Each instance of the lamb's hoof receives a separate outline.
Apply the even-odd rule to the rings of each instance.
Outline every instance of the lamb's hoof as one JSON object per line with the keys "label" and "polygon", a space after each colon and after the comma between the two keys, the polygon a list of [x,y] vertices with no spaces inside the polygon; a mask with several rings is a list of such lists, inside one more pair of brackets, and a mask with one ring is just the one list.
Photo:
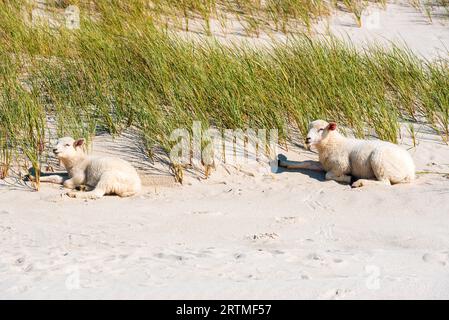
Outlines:
{"label": "lamb's hoof", "polygon": [[364,184],[362,180],[358,180],[356,181],[353,183],[352,183],[351,187],[354,188],[359,188],[364,186]]}
{"label": "lamb's hoof", "polygon": [[67,192],[66,195],[71,198],[76,198],[77,196],[77,192],[73,191],[69,191],[71,192]]}
{"label": "lamb's hoof", "polygon": [[24,176],[23,181],[30,182],[34,182],[36,181],[35,177],[30,174],[28,174]]}

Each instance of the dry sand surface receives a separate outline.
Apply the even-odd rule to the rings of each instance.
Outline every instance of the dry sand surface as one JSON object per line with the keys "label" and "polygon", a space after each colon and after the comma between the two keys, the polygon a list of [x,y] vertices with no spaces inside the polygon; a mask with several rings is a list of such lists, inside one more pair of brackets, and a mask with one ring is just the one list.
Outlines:
{"label": "dry sand surface", "polygon": [[323,34],[330,29],[331,32],[341,38],[349,40],[357,44],[371,44],[376,43],[386,45],[395,44],[405,46],[426,58],[431,59],[437,56],[442,56],[447,57],[449,49],[449,23],[448,14],[442,9],[435,11],[432,21],[425,15],[421,13],[403,1],[395,1],[397,2],[388,4],[388,9],[384,10],[380,7],[372,6],[366,10],[362,18],[362,28],[356,28],[353,17],[349,14],[341,13],[331,16],[328,22],[321,22],[316,29]]}
{"label": "dry sand surface", "polygon": [[[449,147],[425,125],[416,127],[419,145],[413,147],[409,138],[404,138],[401,145],[413,155],[418,171],[429,171],[434,173],[420,174],[413,185],[375,186],[357,189],[331,181],[324,181],[324,174],[297,170],[271,172],[268,166],[245,167],[243,171],[230,166],[218,168],[208,180],[199,179],[195,173],[189,173],[184,185],[175,184],[170,176],[164,159],[153,163],[144,157],[141,149],[132,135],[126,135],[113,142],[109,136],[97,136],[94,145],[94,154],[115,154],[133,162],[142,174],[145,187],[139,196],[122,199],[112,195],[93,202],[67,198],[59,186],[45,185],[40,192],[33,192],[23,184],[0,183],[0,298],[99,298],[103,299],[116,298],[194,298],[345,299],[376,298],[449,298],[449,175]],[[436,56],[441,40],[448,42],[449,28],[440,26],[438,21],[431,25],[416,23],[415,14],[406,15],[404,7],[394,7],[384,13],[392,22],[388,29],[400,24],[398,31],[417,50],[427,55]],[[292,160],[317,160],[317,155],[292,144],[288,151],[278,150]],[[367,32],[342,24],[340,28],[361,36]]]}
{"label": "dry sand surface", "polygon": [[[327,36],[332,35],[361,47],[372,44],[389,45],[393,44],[409,48],[414,52],[428,59],[432,59],[441,56],[447,56],[449,49],[449,14],[443,9],[435,7],[432,21],[423,13],[409,5],[408,1],[390,1],[386,11],[380,6],[372,5],[365,10],[362,16],[362,27],[357,27],[356,21],[353,14],[341,11],[337,11],[329,17],[324,18],[313,26],[311,34],[315,36]],[[249,36],[240,22],[234,19],[230,18],[224,25],[216,20],[211,19],[211,31],[216,39],[224,44],[235,43],[244,43],[254,47],[270,47],[274,41],[281,43],[287,43],[292,36],[273,30],[263,30],[257,37]],[[205,39],[204,24],[199,21],[190,21],[190,32],[179,31],[178,34],[189,39]],[[306,32],[300,28],[290,28],[289,30],[293,35]]]}

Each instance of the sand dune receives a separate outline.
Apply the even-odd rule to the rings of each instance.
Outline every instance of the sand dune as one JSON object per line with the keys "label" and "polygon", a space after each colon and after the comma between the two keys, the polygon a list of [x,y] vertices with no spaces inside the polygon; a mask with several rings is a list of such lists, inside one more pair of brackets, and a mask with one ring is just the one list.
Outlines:
{"label": "sand dune", "polygon": [[[2,245],[2,258],[0,264],[0,298],[292,298],[448,298],[449,237],[447,233],[449,226],[449,176],[440,173],[449,171],[449,148],[435,135],[421,133],[418,147],[409,149],[417,164],[417,171],[439,172],[419,175],[416,184],[356,189],[333,182],[325,182],[321,173],[279,170],[276,174],[260,168],[248,168],[243,172],[230,168],[217,170],[210,179],[198,181],[193,174],[185,185],[147,184],[141,196],[124,199],[111,196],[97,201],[81,201],[67,198],[58,186],[45,186],[39,193],[25,190],[11,190],[5,185],[0,187],[0,234]],[[315,159],[317,155],[291,145],[290,151],[280,150],[287,158],[296,160]],[[402,147],[410,148],[410,140],[405,140]]]}
{"label": "sand dune", "polygon": [[[122,199],[111,196],[95,201],[82,201],[68,198],[59,186],[45,185],[40,192],[32,192],[26,185],[0,181],[0,298],[115,299],[133,298],[202,299],[228,298],[233,299],[296,299],[300,298],[333,299],[449,298],[449,147],[427,127],[417,126],[418,145],[414,148],[404,129],[402,144],[413,156],[420,174],[414,184],[389,187],[375,186],[359,189],[324,180],[324,174],[297,170],[272,172],[266,164],[246,168],[219,167],[208,180],[203,180],[199,173],[189,172],[184,185],[175,184],[163,155],[153,162],[145,156],[133,134],[125,135],[114,141],[107,135],[96,137],[93,153],[118,155],[131,161],[144,177],[145,188],[140,196]],[[435,19],[431,25],[409,7],[394,5],[381,14],[382,27],[376,31],[357,29],[343,17],[335,17],[330,28],[347,33],[356,41],[401,37],[413,50],[434,58],[449,41],[449,29],[446,21]],[[292,160],[317,160],[317,155],[292,144],[288,150],[278,150]]]}

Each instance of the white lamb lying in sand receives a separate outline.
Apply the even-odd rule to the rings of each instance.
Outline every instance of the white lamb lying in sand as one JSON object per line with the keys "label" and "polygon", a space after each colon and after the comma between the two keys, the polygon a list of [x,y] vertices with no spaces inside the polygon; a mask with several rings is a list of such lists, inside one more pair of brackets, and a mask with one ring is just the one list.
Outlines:
{"label": "white lamb lying in sand", "polygon": [[[411,156],[408,152],[396,145],[388,142],[363,140],[345,137],[338,132],[336,123],[331,123],[321,120],[315,120],[310,125],[306,141],[307,147],[315,146],[319,154],[319,160],[321,164],[326,172],[326,179],[347,183],[351,183],[351,177],[360,178],[351,185],[354,187],[359,187],[371,184],[388,184],[407,183],[413,181],[415,177],[415,166]],[[367,179],[378,179],[376,181]]]}
{"label": "white lamb lying in sand", "polygon": [[132,165],[126,161],[117,158],[107,157],[92,157],[87,155],[83,149],[84,139],[75,140],[69,137],[65,137],[58,140],[56,147],[53,150],[55,154],[62,163],[68,172],[69,179],[64,179],[64,177],[58,175],[44,176],[41,177],[41,182],[50,182],[64,185],[64,187],[72,189],[83,186],[87,188],[88,192],[80,192],[72,191],[67,194],[71,197],[89,199],[97,199],[107,194],[114,194],[123,197],[131,196],[139,192],[141,188],[141,181],[136,171]]}

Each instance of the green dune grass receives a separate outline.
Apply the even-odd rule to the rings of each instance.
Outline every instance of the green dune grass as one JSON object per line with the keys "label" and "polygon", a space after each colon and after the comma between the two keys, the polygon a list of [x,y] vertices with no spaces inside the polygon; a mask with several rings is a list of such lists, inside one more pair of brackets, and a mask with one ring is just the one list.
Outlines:
{"label": "green dune grass", "polygon": [[[425,118],[447,143],[449,136],[449,72],[447,55],[436,61],[425,61],[407,49],[393,46],[389,48],[371,47],[361,50],[334,38],[312,38],[307,35],[295,35],[287,44],[273,43],[272,48],[263,51],[241,45],[224,45],[212,40],[189,42],[159,28],[153,16],[144,9],[146,1],[126,2],[97,1],[95,18],[82,16],[82,28],[74,31],[29,26],[23,21],[21,1],[3,1],[0,7],[0,177],[5,177],[13,161],[26,160],[39,172],[45,156],[49,128],[53,122],[58,136],[68,135],[90,139],[100,130],[116,135],[132,125],[146,142],[148,155],[156,145],[169,151],[173,144],[169,135],[177,128],[191,128],[193,121],[200,121],[204,127],[279,129],[281,141],[292,138],[292,127],[305,137],[308,121],[319,118],[334,120],[351,129],[358,138],[373,134],[382,139],[397,142],[399,134],[399,121],[413,122]],[[192,1],[180,2],[196,10],[206,2]],[[168,6],[170,1],[159,1]],[[210,6],[218,5],[212,0]]]}

